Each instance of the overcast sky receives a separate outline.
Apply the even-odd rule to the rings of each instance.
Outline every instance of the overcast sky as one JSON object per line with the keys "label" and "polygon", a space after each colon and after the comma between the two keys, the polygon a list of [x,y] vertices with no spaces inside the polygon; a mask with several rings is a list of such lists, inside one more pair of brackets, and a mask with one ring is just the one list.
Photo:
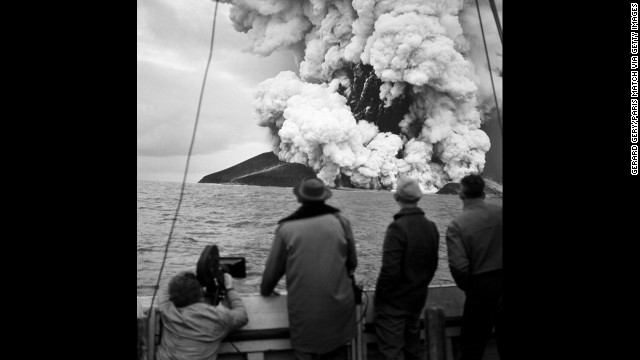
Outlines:
{"label": "overcast sky", "polygon": [[[215,2],[208,0],[137,0],[137,179],[182,182],[189,145],[194,127],[199,97],[208,56]],[[271,149],[267,128],[257,126],[252,116],[253,92],[259,83],[285,70],[297,70],[292,52],[276,52],[268,57],[248,54],[249,41],[245,34],[235,31],[229,18],[230,4],[219,4],[215,31],[214,48],[201,110],[195,143],[186,182],[195,183],[209,173],[220,171]]]}

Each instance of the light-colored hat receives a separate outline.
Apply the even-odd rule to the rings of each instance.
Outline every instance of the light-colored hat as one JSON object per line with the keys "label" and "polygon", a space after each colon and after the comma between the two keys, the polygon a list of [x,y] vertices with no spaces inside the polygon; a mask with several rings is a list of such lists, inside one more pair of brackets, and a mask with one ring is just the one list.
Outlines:
{"label": "light-colored hat", "polygon": [[420,199],[423,194],[418,183],[415,179],[404,176],[400,176],[397,181],[397,188],[395,194],[396,199],[401,201],[408,202],[414,202]]}
{"label": "light-colored hat", "polygon": [[301,201],[323,201],[331,197],[332,193],[324,184],[321,180],[313,177],[307,177],[301,181],[301,182],[298,186],[294,187],[293,191],[297,198]]}

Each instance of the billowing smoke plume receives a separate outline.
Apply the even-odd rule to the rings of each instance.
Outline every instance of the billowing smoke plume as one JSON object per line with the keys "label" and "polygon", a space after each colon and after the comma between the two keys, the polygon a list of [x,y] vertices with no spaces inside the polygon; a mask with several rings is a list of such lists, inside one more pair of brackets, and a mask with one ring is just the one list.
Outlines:
{"label": "billowing smoke plume", "polygon": [[[449,181],[458,181],[467,174],[481,172],[485,164],[485,154],[490,148],[489,137],[479,127],[496,109],[475,1],[435,0],[304,0],[232,0],[231,17],[236,30],[246,32],[252,42],[252,52],[266,56],[278,49],[289,49],[300,52],[299,75],[286,71],[261,83],[256,91],[254,109],[258,124],[270,128],[274,141],[274,151],[282,161],[302,163],[312,167],[323,181],[331,187],[349,180],[351,186],[376,189],[393,188],[400,173],[416,178],[426,192],[434,192]],[[491,10],[487,1],[481,12],[499,104],[501,104],[502,46]],[[502,6],[501,1],[496,2],[500,14]]]}

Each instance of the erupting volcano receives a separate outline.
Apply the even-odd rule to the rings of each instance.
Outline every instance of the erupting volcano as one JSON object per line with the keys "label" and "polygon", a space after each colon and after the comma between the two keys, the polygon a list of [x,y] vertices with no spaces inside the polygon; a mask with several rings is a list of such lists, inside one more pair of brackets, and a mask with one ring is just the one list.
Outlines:
{"label": "erupting volcano", "polygon": [[[489,136],[479,127],[487,121],[496,121],[496,106],[489,76],[493,76],[498,103],[502,103],[502,46],[489,3],[480,8],[491,67],[491,73],[488,65],[475,1],[417,0],[304,0],[233,0],[230,15],[236,30],[245,33],[252,41],[251,52],[266,56],[277,50],[291,50],[299,62],[299,74],[286,71],[262,82],[255,91],[254,115],[258,125],[269,128],[273,141],[273,151],[280,161],[307,165],[329,186],[349,186],[371,189],[393,189],[398,176],[403,174],[417,179],[425,192],[432,192],[471,173],[481,173],[485,166],[485,155],[491,146]],[[497,11],[501,14],[502,2],[497,0]]]}

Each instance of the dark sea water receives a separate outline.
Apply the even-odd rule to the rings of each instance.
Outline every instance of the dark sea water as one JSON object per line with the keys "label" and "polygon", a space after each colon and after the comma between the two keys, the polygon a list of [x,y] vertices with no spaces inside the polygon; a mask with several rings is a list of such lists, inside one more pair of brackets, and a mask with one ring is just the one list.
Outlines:
{"label": "dark sea water", "polygon": [[[241,256],[247,259],[247,279],[235,279],[235,286],[241,293],[257,293],[265,261],[268,255],[278,220],[295,211],[299,206],[290,188],[195,183],[186,185],[183,199],[172,237],[162,278],[163,282],[182,270],[194,270],[200,254],[206,245],[213,244],[218,246],[221,256]],[[178,202],[181,184],[170,182],[137,181],[137,296],[152,296],[161,265],[172,222]],[[339,208],[351,223],[355,238],[359,264],[356,270],[356,278],[368,288],[374,288],[380,267],[382,245],[385,231],[393,216],[399,209],[389,191],[350,190],[335,190],[326,204]],[[449,284],[453,283],[448,267],[444,236],[447,224],[462,210],[462,203],[457,195],[434,195],[424,195],[418,204],[426,213],[427,218],[435,222],[440,233],[439,264],[432,284]],[[487,198],[488,202],[502,205],[502,198]],[[277,287],[281,290],[285,290],[285,279]]]}

